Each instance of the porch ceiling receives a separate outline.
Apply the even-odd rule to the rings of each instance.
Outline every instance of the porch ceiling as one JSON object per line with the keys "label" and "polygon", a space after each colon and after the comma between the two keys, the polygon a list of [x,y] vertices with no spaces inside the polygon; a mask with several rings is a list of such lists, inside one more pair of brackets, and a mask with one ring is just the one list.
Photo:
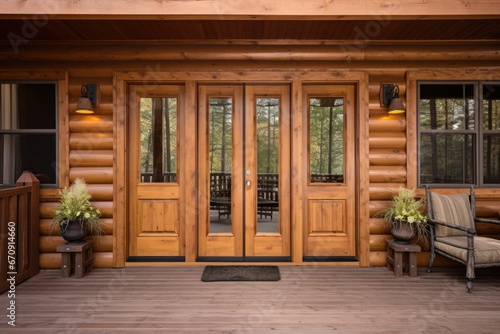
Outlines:
{"label": "porch ceiling", "polygon": [[16,20],[4,19],[0,21],[0,39],[5,42],[9,42],[9,35],[16,34],[29,40],[54,42],[59,41],[77,42],[92,41],[109,41],[146,40],[150,41],[187,40],[317,40],[350,40],[354,42],[379,41],[387,42],[400,40],[419,41],[432,41],[447,40],[451,41],[490,40],[500,40],[500,19],[396,20],[385,19],[377,20],[214,20],[75,20],[57,19],[46,21]]}

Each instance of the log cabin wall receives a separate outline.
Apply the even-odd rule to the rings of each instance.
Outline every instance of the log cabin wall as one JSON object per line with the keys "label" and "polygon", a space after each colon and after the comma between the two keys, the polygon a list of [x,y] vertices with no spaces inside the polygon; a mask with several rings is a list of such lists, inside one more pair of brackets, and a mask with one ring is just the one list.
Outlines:
{"label": "log cabin wall", "polygon": [[370,70],[369,96],[370,100],[369,127],[369,176],[370,188],[369,192],[370,202],[370,264],[376,266],[386,265],[386,246],[385,239],[390,239],[390,227],[382,219],[376,216],[386,208],[394,192],[398,190],[399,186],[406,186],[407,181],[406,126],[406,114],[400,115],[387,115],[387,107],[380,107],[380,85],[384,83],[393,83],[398,85],[400,89],[400,96],[406,96],[405,69],[391,70]]}
{"label": "log cabin wall", "polygon": [[[112,73],[108,71],[107,76],[103,76],[99,71],[71,71],[71,68],[68,73],[68,108],[66,112],[69,120],[68,165],[68,172],[69,182],[73,182],[77,178],[85,179],[94,204],[101,212],[101,220],[103,224],[104,235],[97,237],[91,237],[94,241],[94,267],[112,267],[113,253],[113,147],[113,84]],[[50,232],[49,225],[53,212],[58,204],[53,192],[46,192],[40,207],[41,226],[40,233],[40,262],[41,268],[48,269],[60,268],[60,254],[56,252],[56,247],[63,241],[54,231]],[[99,103],[95,108],[95,115],[79,115],[74,113],[77,101],[81,94],[80,90],[83,83],[97,83],[99,88]]]}
{"label": "log cabin wall", "polygon": [[[417,184],[417,164],[418,158],[416,133],[417,103],[416,80],[469,80],[473,81],[482,80],[499,80],[500,78],[487,69],[469,69],[459,70],[440,67],[433,70],[425,69],[398,69],[370,70],[370,110],[369,133],[370,227],[370,265],[375,266],[386,266],[386,248],[385,239],[392,238],[390,234],[390,228],[379,215],[389,204],[392,197],[398,190],[399,186],[415,188]],[[498,188],[476,189],[476,213],[477,217],[497,219],[500,214],[500,194]],[[400,86],[400,95],[405,101],[407,112],[402,115],[388,115],[385,109],[380,108],[379,99],[380,87],[381,83],[394,83]],[[500,228],[487,226],[486,224],[477,224],[478,234],[495,238],[499,238]],[[429,253],[421,243],[423,251],[417,255],[418,266],[427,266],[429,259]],[[443,257],[438,256],[435,262],[436,266],[455,266],[455,263]],[[468,192],[467,186],[461,189],[442,189],[441,192],[446,193]],[[417,189],[417,196],[424,196],[423,189]],[[414,86],[410,91],[408,84]]]}
{"label": "log cabin wall", "polygon": [[[40,49],[24,53],[26,63],[8,62],[0,66],[5,76],[20,71],[36,72],[40,69],[66,72],[67,90],[63,100],[67,95],[66,108],[68,136],[67,173],[66,177],[69,182],[80,176],[87,181],[96,206],[101,210],[106,234],[100,238],[95,238],[95,267],[112,267],[118,250],[113,245],[113,232],[116,226],[113,195],[115,191],[113,158],[116,147],[113,118],[117,99],[124,97],[113,96],[115,71],[135,71],[147,77],[156,67],[164,70],[185,68],[187,73],[191,69],[214,68],[219,71],[249,68],[259,71],[263,68],[276,70],[283,69],[299,71],[311,68],[318,68],[362,71],[368,73],[369,117],[369,138],[359,138],[369,144],[369,169],[363,172],[369,181],[369,241],[360,240],[369,243],[369,265],[385,266],[385,246],[384,239],[389,238],[389,229],[376,214],[388,206],[393,193],[400,186],[414,186],[416,171],[407,169],[409,159],[416,159],[416,155],[408,158],[408,131],[416,131],[408,127],[408,118],[411,114],[388,116],[386,107],[381,107],[379,101],[380,83],[397,83],[401,89],[400,94],[407,104],[410,100],[407,95],[408,71],[423,69],[443,69],[450,60],[459,60],[461,66],[474,76],[474,71],[480,69],[487,72],[496,71],[500,68],[497,56],[486,50],[483,61],[467,61],[470,55],[463,46],[451,56],[444,53],[439,57],[434,54],[427,59],[422,59],[431,48],[412,49],[409,53],[399,50],[398,55],[406,60],[390,62],[392,55],[381,55],[380,47],[366,48],[357,61],[347,62],[338,60],[343,54],[330,53],[326,56],[320,55],[321,47],[304,58],[321,59],[317,62],[305,60],[293,62],[293,69],[288,62],[292,56],[284,55],[280,49],[272,56],[280,61],[255,61],[249,64],[240,58],[248,57],[248,52],[239,56],[229,47],[233,52],[228,54],[236,59],[223,64],[200,61],[176,61],[174,65],[159,59],[154,62],[136,60],[136,47],[130,49],[108,46],[106,54],[100,55],[95,53],[81,54],[69,52],[70,61],[61,61],[61,55],[50,56],[51,52],[40,55],[36,54]],[[40,267],[44,269],[60,268],[60,255],[54,251],[62,239],[50,235],[48,224],[58,199],[54,192],[42,192],[40,209],[41,227]],[[83,83],[97,83],[99,87],[99,104],[94,115],[76,115],[73,111],[80,94],[80,88]],[[478,193],[478,216],[492,217],[500,210],[500,189],[482,189]],[[500,230],[479,228],[480,234],[499,235]],[[419,255],[419,265],[425,265],[429,254],[425,252]],[[202,46],[198,52],[190,54],[194,58],[203,58]],[[325,62],[325,57],[331,57],[337,61]],[[460,68],[450,68],[451,72],[461,72]],[[109,59],[114,57],[120,59],[119,64]],[[153,58],[161,58],[161,54],[153,54]],[[379,59],[378,63],[365,59]],[[223,52],[225,48],[216,48]],[[447,264],[443,261],[437,264]]]}

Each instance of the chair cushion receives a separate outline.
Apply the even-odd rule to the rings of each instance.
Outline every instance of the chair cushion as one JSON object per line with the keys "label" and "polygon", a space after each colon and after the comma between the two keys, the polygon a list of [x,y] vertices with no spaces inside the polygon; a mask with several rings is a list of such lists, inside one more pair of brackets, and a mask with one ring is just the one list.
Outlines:
{"label": "chair cushion", "polygon": [[[464,193],[460,194],[446,195],[432,193],[431,200],[433,215],[434,219],[448,223],[462,226],[468,228],[474,228],[474,220],[473,218],[469,200],[469,195]],[[438,225],[436,225],[436,237],[467,235],[466,232]]]}
{"label": "chair cushion", "polygon": [[[500,263],[500,240],[484,237],[474,236],[474,254],[475,264],[489,264]],[[467,260],[467,236],[454,236],[452,237],[444,237],[436,238],[435,248],[453,256],[462,259],[465,263]]]}

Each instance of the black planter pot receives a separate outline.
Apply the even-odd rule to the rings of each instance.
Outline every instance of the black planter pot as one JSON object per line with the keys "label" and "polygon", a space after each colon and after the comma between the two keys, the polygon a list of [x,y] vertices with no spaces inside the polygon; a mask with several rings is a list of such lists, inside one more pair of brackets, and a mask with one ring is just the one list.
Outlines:
{"label": "black planter pot", "polygon": [[395,240],[400,242],[403,243],[409,243],[413,240],[415,236],[415,232],[411,224],[406,221],[397,221],[393,222],[393,229],[392,227],[391,233]]}
{"label": "black planter pot", "polygon": [[89,235],[89,231],[86,227],[81,224],[79,220],[68,220],[70,221],[65,221],[65,222],[61,227],[61,236],[67,241],[78,241],[83,239],[87,236]]}

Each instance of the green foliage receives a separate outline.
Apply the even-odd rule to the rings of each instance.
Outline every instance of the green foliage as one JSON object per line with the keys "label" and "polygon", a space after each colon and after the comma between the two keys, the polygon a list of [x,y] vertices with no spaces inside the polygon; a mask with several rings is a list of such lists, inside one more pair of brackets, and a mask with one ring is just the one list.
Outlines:
{"label": "green foliage", "polygon": [[309,122],[310,168],[311,174],[342,175],[344,172],[344,127],[345,123],[344,116],[344,102],[342,98],[311,98],[309,102],[310,104],[309,116],[310,120]]}
{"label": "green foliage", "polygon": [[423,241],[426,246],[428,242],[427,215],[422,210],[425,200],[424,198],[418,199],[415,198],[415,190],[402,187],[401,186],[397,194],[392,197],[392,205],[381,213],[384,219],[384,221],[393,225],[400,221],[406,221],[411,225],[417,236],[419,241]]}
{"label": "green foliage", "polygon": [[83,179],[77,178],[70,188],[66,187],[60,191],[60,204],[59,208],[55,210],[51,224],[51,230],[57,226],[62,230],[66,229],[69,220],[77,220],[89,230],[91,234],[98,235],[102,234],[102,227],[99,219],[101,214],[99,210],[90,203],[91,196],[88,192],[86,184]]}
{"label": "green foliage", "polygon": [[256,99],[257,123],[257,173],[272,173],[277,174],[279,170],[279,118],[280,104],[278,98],[268,98],[260,97]]}
{"label": "green foliage", "polygon": [[415,199],[415,190],[401,187],[400,188],[397,195],[393,196],[392,201],[391,207],[384,211],[384,220],[391,223],[395,220],[403,220],[407,221],[411,224],[419,224],[427,222],[427,217],[421,210],[421,208],[424,203],[423,199],[419,200]]}
{"label": "green foliage", "polygon": [[[140,111],[141,169],[141,173],[153,173],[153,156],[155,150],[161,151],[164,158],[163,165],[163,172],[175,172],[177,167],[177,97],[169,97],[167,98],[140,98]],[[161,121],[163,128],[162,139],[162,143],[161,147],[153,147],[153,124]],[[162,109],[162,114],[160,118],[156,117],[153,111],[159,104]]]}

